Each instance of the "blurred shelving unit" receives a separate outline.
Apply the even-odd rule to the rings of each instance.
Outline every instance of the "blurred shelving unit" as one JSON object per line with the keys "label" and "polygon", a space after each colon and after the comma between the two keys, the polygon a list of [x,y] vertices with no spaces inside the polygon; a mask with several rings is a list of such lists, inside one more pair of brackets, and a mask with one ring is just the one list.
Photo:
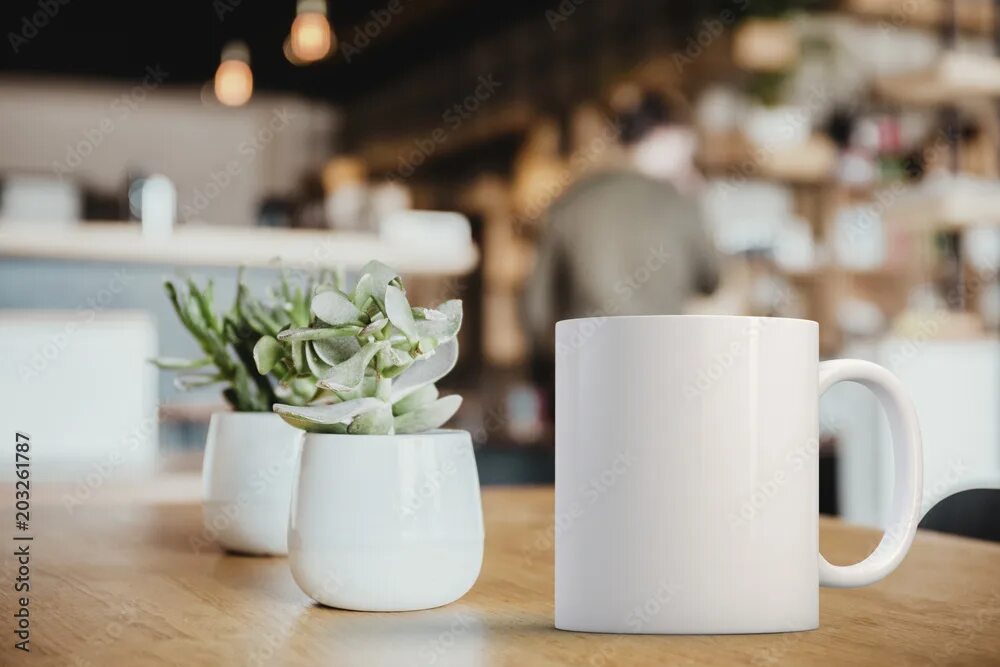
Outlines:
{"label": "blurred shelving unit", "polygon": [[875,86],[876,92],[886,99],[901,104],[928,105],[953,105],[983,100],[992,100],[1000,95],[1000,58],[973,53],[946,52],[933,66],[913,72],[883,77],[877,80]]}
{"label": "blurred shelving unit", "polygon": [[342,267],[346,270],[359,269],[370,257],[384,261],[406,274],[447,276],[467,274],[478,263],[478,252],[472,241],[458,242],[443,248],[440,243],[426,244],[385,240],[374,234],[356,232],[197,225],[182,225],[164,239],[144,236],[140,227],[135,223],[88,222],[55,226],[6,224],[0,235],[0,257],[194,266],[295,268]]}
{"label": "blurred shelving unit", "polygon": [[947,0],[847,0],[844,4],[844,10],[851,15],[881,25],[937,30],[946,29],[953,22],[958,30],[975,35],[992,36],[995,29],[995,9],[992,0],[961,0],[954,4]]}

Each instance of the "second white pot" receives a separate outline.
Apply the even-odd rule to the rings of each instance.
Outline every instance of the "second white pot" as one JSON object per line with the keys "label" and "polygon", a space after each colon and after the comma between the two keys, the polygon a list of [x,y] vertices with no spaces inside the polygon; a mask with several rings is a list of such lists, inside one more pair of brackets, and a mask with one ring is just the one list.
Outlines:
{"label": "second white pot", "polygon": [[421,434],[385,436],[305,434],[300,467],[293,496],[289,532],[289,559],[293,577],[302,590],[316,601],[329,606],[360,611],[403,611],[432,608],[450,603],[465,594],[478,578],[483,558],[484,534],[478,477],[471,438],[465,431],[441,430]]}
{"label": "second white pot", "polygon": [[212,414],[203,467],[204,501],[203,505],[204,527],[203,540],[216,542],[227,551],[255,555],[287,555],[287,531],[290,502],[302,432],[283,421],[279,415],[272,413],[233,412]]}

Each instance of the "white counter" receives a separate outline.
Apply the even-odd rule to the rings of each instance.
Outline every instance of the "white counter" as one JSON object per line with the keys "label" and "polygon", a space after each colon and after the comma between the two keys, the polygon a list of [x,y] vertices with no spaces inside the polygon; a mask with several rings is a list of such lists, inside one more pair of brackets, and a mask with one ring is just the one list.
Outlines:
{"label": "white counter", "polygon": [[0,225],[0,257],[9,257],[126,263],[203,266],[287,267],[301,269],[336,268],[357,269],[370,259],[378,259],[408,275],[462,275],[472,270],[478,262],[478,251],[472,242],[420,244],[411,240],[392,242],[371,234],[357,232],[193,225],[178,226],[168,239],[144,238],[137,223],[87,223],[62,226],[44,226]]}

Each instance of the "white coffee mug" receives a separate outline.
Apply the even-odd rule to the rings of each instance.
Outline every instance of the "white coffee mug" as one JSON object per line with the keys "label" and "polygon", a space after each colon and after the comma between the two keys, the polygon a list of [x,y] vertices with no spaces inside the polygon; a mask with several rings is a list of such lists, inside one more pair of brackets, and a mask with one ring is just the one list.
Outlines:
{"label": "white coffee mug", "polygon": [[[798,319],[715,316],[637,316],[575,319],[556,325],[556,409],[555,626],[565,630],[623,633],[750,633],[808,630],[819,626],[818,586],[854,587],[874,583],[892,572],[909,550],[920,516],[923,454],[915,411],[900,382],[881,366],[858,360],[818,361],[818,324]],[[886,411],[894,438],[895,485],[890,526],[876,550],[860,564],[834,567],[818,553],[818,396],[838,381],[855,381],[872,389]]]}

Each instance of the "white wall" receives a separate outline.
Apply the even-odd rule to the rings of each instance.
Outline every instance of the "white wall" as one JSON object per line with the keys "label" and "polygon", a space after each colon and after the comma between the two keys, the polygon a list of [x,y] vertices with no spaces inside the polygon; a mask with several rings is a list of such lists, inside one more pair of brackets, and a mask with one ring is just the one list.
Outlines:
{"label": "white wall", "polygon": [[0,175],[24,172],[59,174],[115,195],[123,190],[127,170],[164,173],[177,184],[182,219],[197,219],[224,224],[250,224],[261,196],[291,193],[305,172],[319,167],[330,155],[337,116],[332,107],[292,96],[256,94],[247,106],[235,109],[223,107],[197,88],[170,87],[168,75],[152,73],[142,85],[68,82],[63,80],[0,78]]}

